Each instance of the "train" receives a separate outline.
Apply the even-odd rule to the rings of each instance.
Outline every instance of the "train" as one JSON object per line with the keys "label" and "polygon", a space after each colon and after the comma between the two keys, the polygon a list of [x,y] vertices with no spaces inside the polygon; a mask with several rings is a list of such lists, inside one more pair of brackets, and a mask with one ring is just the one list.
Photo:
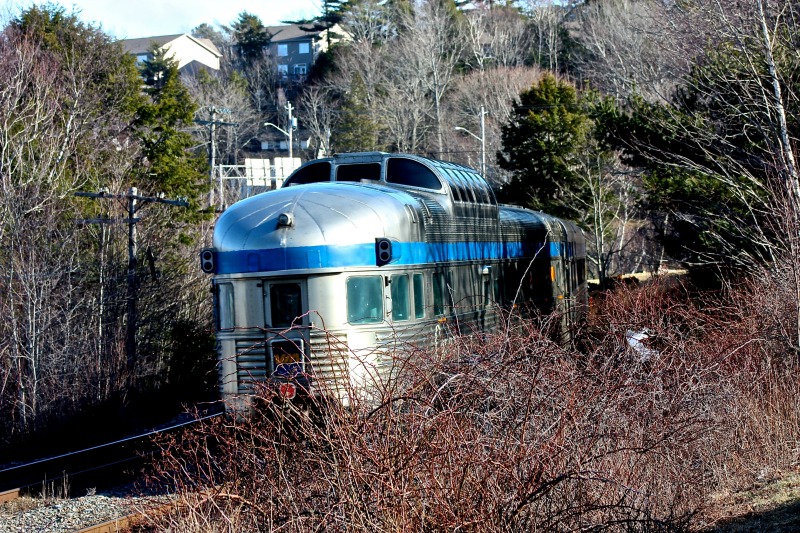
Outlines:
{"label": "train", "polygon": [[510,310],[557,316],[565,333],[583,320],[587,310],[586,249],[584,232],[573,222],[515,206],[499,204],[489,183],[474,168],[412,154],[361,151],[308,161],[292,173],[279,188],[238,201],[220,215],[214,227],[212,246],[201,251],[201,268],[212,277],[221,397],[230,410],[250,410],[255,389],[267,384],[283,398],[331,396],[347,406],[392,375],[396,359],[394,353],[404,346],[443,342],[455,335],[492,331]]}

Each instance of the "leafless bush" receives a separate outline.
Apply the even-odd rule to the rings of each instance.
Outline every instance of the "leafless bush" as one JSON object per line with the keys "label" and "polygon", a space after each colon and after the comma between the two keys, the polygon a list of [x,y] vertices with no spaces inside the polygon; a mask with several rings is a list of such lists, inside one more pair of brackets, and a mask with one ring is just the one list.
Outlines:
{"label": "leafless bush", "polygon": [[[592,338],[585,353],[572,352],[554,344],[540,327],[524,321],[494,335],[457,337],[444,347],[398,353],[399,377],[380,388],[378,400],[343,408],[334,402],[305,409],[279,401],[266,389],[260,392],[261,406],[251,419],[208,422],[201,430],[163,445],[167,452],[156,477],[181,495],[172,513],[153,520],[172,531],[305,530],[361,531],[438,530],[504,531],[601,529],[651,531],[694,529],[715,519],[704,511],[712,493],[733,489],[798,464],[797,357],[780,334],[781,317],[793,307],[776,304],[781,288],[778,277],[699,300],[679,283],[656,282],[643,287],[623,288],[595,303]],[[647,331],[648,357],[633,348],[626,331]]]}

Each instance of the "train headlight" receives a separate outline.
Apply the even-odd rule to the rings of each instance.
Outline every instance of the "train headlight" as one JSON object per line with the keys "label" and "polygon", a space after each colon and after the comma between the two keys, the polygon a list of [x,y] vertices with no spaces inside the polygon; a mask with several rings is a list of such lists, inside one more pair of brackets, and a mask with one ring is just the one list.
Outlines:
{"label": "train headlight", "polygon": [[215,252],[211,249],[203,249],[200,255],[201,263],[201,267],[204,272],[209,273],[215,273]]}
{"label": "train headlight", "polygon": [[278,227],[289,227],[293,226],[293,217],[292,213],[281,213],[278,217],[277,223]]}

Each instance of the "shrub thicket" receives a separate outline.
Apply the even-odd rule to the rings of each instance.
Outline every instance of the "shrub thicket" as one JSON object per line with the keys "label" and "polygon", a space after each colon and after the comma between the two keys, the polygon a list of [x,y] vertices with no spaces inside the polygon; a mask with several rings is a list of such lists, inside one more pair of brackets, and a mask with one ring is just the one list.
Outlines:
{"label": "shrub thicket", "polygon": [[[594,304],[588,347],[583,353],[562,349],[529,322],[484,337],[459,337],[442,349],[399,354],[400,377],[381,389],[381,402],[344,409],[335,404],[314,410],[315,417],[272,399],[265,389],[261,409],[249,420],[216,420],[167,444],[155,477],[180,495],[172,512],[152,519],[172,531],[311,530],[356,531],[509,531],[607,529],[652,531],[694,529],[715,520],[706,507],[712,493],[749,484],[757,477],[795,467],[798,462],[798,361],[779,332],[791,311],[778,306],[780,285],[773,281],[735,289],[694,306],[681,285],[658,282],[639,288],[621,288]],[[649,351],[631,347],[629,331],[647,333]]]}

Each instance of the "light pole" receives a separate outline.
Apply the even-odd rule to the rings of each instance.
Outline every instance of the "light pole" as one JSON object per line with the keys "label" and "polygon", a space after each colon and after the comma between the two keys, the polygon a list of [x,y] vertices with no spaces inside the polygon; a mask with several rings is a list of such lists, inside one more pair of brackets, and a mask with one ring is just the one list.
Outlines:
{"label": "light pole", "polygon": [[465,128],[457,126],[454,129],[458,131],[462,131],[468,134],[481,142],[481,175],[486,179],[485,145],[485,126],[484,117],[486,113],[483,106],[481,106],[480,117],[480,137]]}
{"label": "light pole", "polygon": [[267,122],[264,126],[270,126],[276,129],[282,133],[287,136],[289,145],[289,157],[291,160],[293,156],[292,143],[292,132],[291,127],[287,133],[287,131],[272,123]]}
{"label": "light pole", "polygon": [[288,112],[288,131],[285,130],[274,124],[269,122],[265,123],[265,126],[270,126],[276,129],[282,133],[287,136],[289,145],[289,158],[293,160],[293,145],[292,132],[295,127],[296,121],[292,116],[292,112],[293,108],[291,102],[289,102],[286,108]]}

